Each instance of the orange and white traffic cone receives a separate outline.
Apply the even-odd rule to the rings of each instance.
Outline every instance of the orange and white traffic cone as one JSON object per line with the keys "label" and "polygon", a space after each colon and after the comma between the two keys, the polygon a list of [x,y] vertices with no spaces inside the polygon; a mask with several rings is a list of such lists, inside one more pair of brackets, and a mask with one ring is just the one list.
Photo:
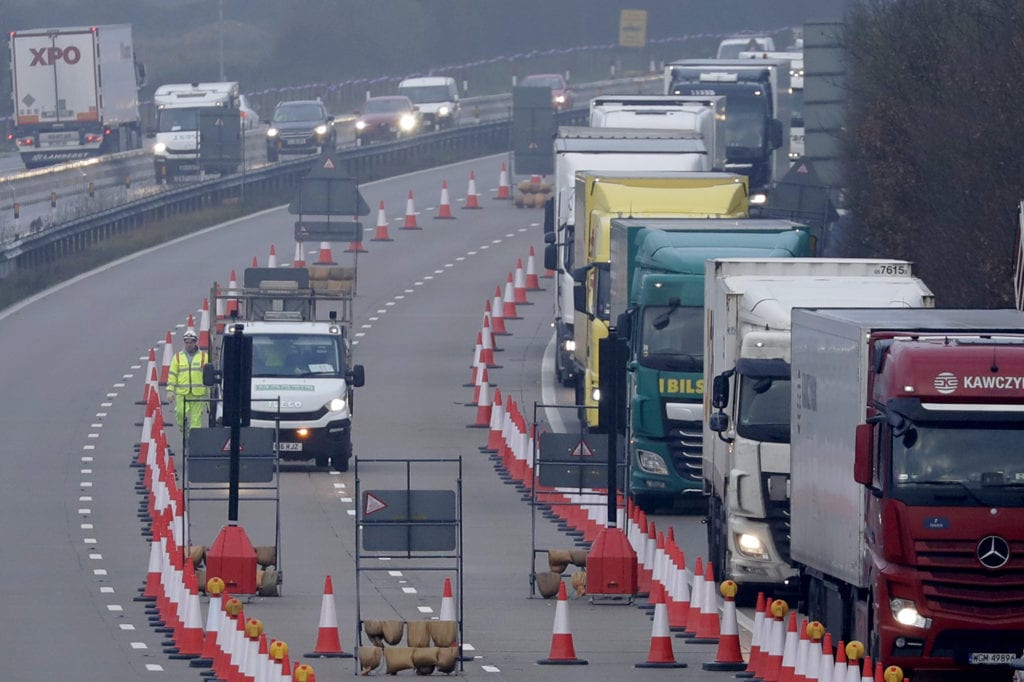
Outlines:
{"label": "orange and white traffic cone", "polygon": [[447,183],[447,181],[443,180],[439,207],[435,219],[455,219],[455,216],[452,214],[451,209]]}
{"label": "orange and white traffic cone", "polygon": [[527,261],[525,276],[525,286],[528,291],[533,291],[542,290],[536,270],[535,261],[535,250],[531,244]]}
{"label": "orange and white traffic cone", "polygon": [[863,664],[862,671],[858,680],[858,682],[873,682],[872,677],[873,677],[874,665],[872,657],[866,653],[863,659]]}
{"label": "orange and white traffic cone", "polygon": [[513,283],[514,301],[519,305],[533,305],[527,300],[526,291],[526,284],[525,275],[523,267],[522,259],[517,259],[517,264],[514,272]]}
{"label": "orange and white traffic cone", "polygon": [[502,308],[502,313],[505,320],[513,320],[522,319],[518,314],[515,301],[514,288],[513,273],[509,271],[505,287]]}
{"label": "orange and white traffic cone", "polygon": [[[225,305],[226,307],[225,314],[227,318],[237,316],[238,310],[238,302],[237,298],[228,298]],[[237,282],[236,271],[232,269],[229,277],[228,288],[229,292],[233,293],[237,292],[239,287]]]}
{"label": "orange and white traffic cone", "polygon": [[382,199],[379,204],[378,216],[375,235],[371,241],[394,241],[389,237],[388,230],[388,226],[385,211],[385,205]]}
{"label": "orange and white traffic cone", "polygon": [[274,244],[271,244],[268,258],[267,267],[270,268],[274,268],[278,267],[276,251],[276,248]]}
{"label": "orange and white traffic cone", "polygon": [[350,241],[348,248],[344,251],[347,253],[363,253],[367,252],[363,244],[362,239],[362,231],[360,227],[359,235],[355,241]]}
{"label": "orange and white traffic cone", "polygon": [[492,305],[490,305],[492,334],[501,336],[510,335],[504,323],[503,304],[503,299],[501,285],[497,285]]}
{"label": "orange and white traffic cone", "polygon": [[637,668],[681,668],[686,667],[686,663],[676,662],[672,648],[672,639],[669,631],[664,589],[660,582],[653,582],[649,599],[654,605],[654,609],[651,641],[647,660],[633,665]]}
{"label": "orange and white traffic cone", "polygon": [[[723,607],[722,618],[719,636],[719,644],[715,660],[703,664],[703,669],[715,671],[740,671],[746,669],[740,646],[735,599],[738,588],[737,584],[731,580],[721,582],[719,589],[723,599]],[[763,594],[761,601],[762,609],[761,613],[763,618]]]}
{"label": "orange and white traffic cone", "polygon": [[305,658],[347,658],[353,655],[342,651],[331,578],[329,574],[325,579],[324,591],[322,601],[317,642],[313,652],[305,654]]}
{"label": "orange and white traffic cone", "polygon": [[865,648],[862,642],[856,640],[848,642],[845,648],[847,663],[847,673],[845,678],[845,682],[860,682],[861,661],[865,653]]}
{"label": "orange and white traffic cone", "polygon": [[200,319],[200,327],[198,331],[198,345],[199,349],[208,351],[210,347],[210,315],[208,298],[204,296],[201,310]]}
{"label": "orange and white traffic cone", "polygon": [[799,640],[799,636],[797,624],[797,612],[794,610],[789,612],[789,619],[784,641],[783,653],[780,664],[778,678],[779,682],[792,682],[795,669]]}
{"label": "orange and white traffic cone", "polygon": [[794,669],[792,678],[793,682],[806,682],[807,659],[810,648],[809,625],[809,619],[804,617],[801,621],[798,633],[799,636],[795,661]]}
{"label": "orange and white traffic cone", "polygon": [[320,244],[317,263],[319,265],[337,265],[332,256],[330,243],[323,240]]}
{"label": "orange and white traffic cone", "polygon": [[511,198],[510,186],[506,163],[502,162],[500,171],[498,187],[496,195],[492,198],[497,199],[507,199]]}
{"label": "orange and white traffic cone", "polygon": [[410,189],[407,196],[406,209],[403,225],[401,229],[410,230],[414,230],[423,229],[418,226],[414,204],[414,198],[413,191]]}
{"label": "orange and white traffic cone", "polygon": [[784,621],[784,617],[789,611],[788,604],[783,600],[776,598],[769,607],[769,611],[772,617],[771,624],[771,633],[769,639],[768,655],[764,660],[761,672],[761,678],[766,682],[779,682],[785,646],[786,635]]}
{"label": "orange and white traffic cone", "polygon": [[306,267],[306,264],[302,248],[302,242],[296,242],[294,255],[292,267],[297,268],[302,268]]}
{"label": "orange and white traffic cone", "polygon": [[172,336],[170,330],[166,334],[163,351],[160,377],[159,381],[159,385],[166,386],[168,381],[170,367],[174,352]]}
{"label": "orange and white traffic cone", "polygon": [[475,423],[466,426],[468,428],[489,428],[490,424],[492,408],[492,402],[487,377],[487,370],[483,369],[483,380],[480,388]]}
{"label": "orange and white traffic cone", "polygon": [[206,592],[209,597],[209,604],[202,648],[199,658],[189,662],[190,667],[207,668],[211,667],[217,654],[217,634],[220,628],[220,620],[223,616],[222,608],[222,596],[225,586],[223,580],[218,577],[211,577],[206,583]]}
{"label": "orange and white traffic cone", "polygon": [[835,663],[833,668],[832,677],[832,682],[846,682],[847,674],[849,670],[846,652],[847,651],[845,641],[839,640],[836,649],[834,659]]}
{"label": "orange and white traffic cone", "polygon": [[472,402],[466,403],[466,406],[479,406],[481,394],[485,392],[484,387],[488,385],[489,381],[486,366],[481,366],[477,376],[477,381],[474,388],[474,393]]}
{"label": "orange and white traffic cone", "polygon": [[463,206],[464,209],[481,209],[482,207],[479,203],[476,189],[475,176],[475,172],[471,170],[470,173],[468,185],[467,196]]}
{"label": "orange and white traffic cone", "polygon": [[700,644],[717,644],[720,627],[718,611],[718,593],[714,576],[713,564],[709,559],[705,566],[702,597],[700,607],[700,619],[698,623],[695,637],[687,640],[691,643]]}
{"label": "orange and white traffic cone", "polygon": [[588,661],[576,657],[569,621],[566,588],[563,580],[559,585],[551,646],[548,658],[536,661],[542,665],[586,665]]}
{"label": "orange and white traffic cone", "polygon": [[251,264],[251,267],[255,268],[259,268],[258,258],[255,256],[253,256]]}
{"label": "orange and white traffic cone", "polygon": [[444,583],[443,591],[439,616],[439,620],[444,621],[456,621],[457,619],[453,594],[450,578],[446,577]]}
{"label": "orange and white traffic cone", "polygon": [[485,317],[483,322],[483,326],[480,334],[481,344],[481,350],[480,359],[487,367],[492,369],[501,367],[495,361],[494,353],[493,338],[490,327],[489,318]]}
{"label": "orange and white traffic cone", "polygon": [[487,444],[480,449],[485,452],[498,453],[501,443],[501,435],[504,422],[504,407],[502,402],[502,398],[499,387],[495,387],[492,403],[491,422],[490,420]]}
{"label": "orange and white traffic cone", "polygon": [[808,645],[803,664],[803,680],[810,682],[819,682],[819,672],[821,667],[822,653],[822,639],[825,633],[824,625],[817,621],[812,621],[807,624],[805,630],[807,635]]}
{"label": "orange and white traffic cone", "polygon": [[762,635],[764,625],[766,604],[766,600],[764,592],[758,592],[753,623],[751,630],[751,641],[749,654],[746,669],[749,676],[758,676],[757,667],[764,641]]}
{"label": "orange and white traffic cone", "polygon": [[818,665],[818,682],[832,682],[832,677],[834,672],[835,664],[831,634],[826,631],[822,638],[821,653],[821,658]]}

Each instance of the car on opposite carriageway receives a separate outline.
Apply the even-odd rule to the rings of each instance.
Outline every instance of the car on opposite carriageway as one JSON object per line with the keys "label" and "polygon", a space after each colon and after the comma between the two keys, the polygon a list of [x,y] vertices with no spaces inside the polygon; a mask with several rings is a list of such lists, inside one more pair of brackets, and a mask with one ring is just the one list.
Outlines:
{"label": "car on opposite carriageway", "polygon": [[280,154],[319,153],[325,150],[333,152],[336,147],[336,132],[334,124],[334,116],[329,113],[321,101],[317,100],[300,100],[281,102],[276,106],[266,134],[267,162],[276,162]]}
{"label": "car on opposite carriageway", "polygon": [[355,125],[356,144],[361,146],[376,141],[390,141],[417,134],[422,127],[421,112],[408,96],[401,95],[371,97],[366,100],[361,110],[356,112],[357,118]]}

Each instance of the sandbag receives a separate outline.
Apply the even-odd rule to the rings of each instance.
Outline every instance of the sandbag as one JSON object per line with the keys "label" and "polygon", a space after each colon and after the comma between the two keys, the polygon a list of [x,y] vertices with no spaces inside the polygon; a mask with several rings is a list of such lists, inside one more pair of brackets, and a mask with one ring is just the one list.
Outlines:
{"label": "sandbag", "polygon": [[458,658],[458,647],[440,647],[437,652],[437,670],[442,673],[446,674],[454,672]]}
{"label": "sandbag", "polygon": [[361,670],[363,675],[368,675],[380,667],[383,656],[383,649],[376,646],[358,646],[358,656]]}
{"label": "sandbag", "polygon": [[430,645],[430,639],[428,629],[428,621],[409,621],[407,624],[407,632],[406,641],[408,646],[413,647],[426,647]]}
{"label": "sandbag", "polygon": [[550,571],[560,574],[564,572],[571,561],[571,554],[569,550],[548,550],[548,560]]}
{"label": "sandbag", "polygon": [[384,641],[390,645],[396,645],[400,643],[403,637],[405,626],[405,622],[401,620],[384,620],[382,626]]}
{"label": "sandbag", "polygon": [[383,650],[386,666],[386,673],[392,675],[404,670],[414,668],[413,664],[412,655],[413,649],[409,647],[393,647],[384,648]]}
{"label": "sandbag", "polygon": [[550,572],[543,572],[535,574],[537,589],[544,598],[550,598],[556,596],[558,593],[561,577],[560,573]]}
{"label": "sandbag", "polygon": [[442,647],[449,647],[455,643],[457,634],[457,625],[456,621],[447,620],[439,621],[429,621],[428,626],[429,635],[435,646]]}
{"label": "sandbag", "polygon": [[368,637],[375,646],[378,647],[382,646],[384,641],[383,634],[383,621],[379,620],[366,620],[363,624],[364,630]]}
{"label": "sandbag", "polygon": [[429,675],[434,672],[437,662],[438,649],[435,647],[418,647],[413,649],[412,656],[412,663],[418,675]]}

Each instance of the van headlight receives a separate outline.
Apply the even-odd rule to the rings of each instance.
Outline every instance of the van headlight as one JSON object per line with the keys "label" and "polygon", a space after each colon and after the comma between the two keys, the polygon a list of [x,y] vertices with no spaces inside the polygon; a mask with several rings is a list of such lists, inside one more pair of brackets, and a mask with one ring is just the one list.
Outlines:
{"label": "van headlight", "polygon": [[268,138],[273,138],[277,136],[278,136],[279,131],[275,127],[271,127],[267,130],[266,134]]}
{"label": "van headlight", "polygon": [[355,124],[355,126],[356,130],[361,131],[365,129],[367,124],[364,120],[357,120]]}
{"label": "van headlight", "polygon": [[766,204],[767,200],[767,195],[762,192],[755,192],[750,195],[749,200],[750,205],[762,205]]}
{"label": "van headlight", "polygon": [[451,111],[447,105],[444,105],[438,108],[437,115],[443,117],[450,115]]}
{"label": "van headlight", "polygon": [[331,400],[326,404],[326,408],[331,412],[340,412],[346,410],[347,406],[347,399],[339,397]]}
{"label": "van headlight", "polygon": [[166,143],[162,142],[156,142],[153,147],[153,152],[156,154],[164,154],[167,149]]}

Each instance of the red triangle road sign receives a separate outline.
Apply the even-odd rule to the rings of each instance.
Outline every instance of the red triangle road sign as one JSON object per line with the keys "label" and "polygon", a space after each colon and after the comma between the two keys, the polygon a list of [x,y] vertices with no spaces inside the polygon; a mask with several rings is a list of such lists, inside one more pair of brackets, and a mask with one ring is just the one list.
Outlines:
{"label": "red triangle road sign", "polygon": [[577,457],[590,457],[594,455],[593,451],[584,439],[581,439],[574,449],[570,452],[570,456]]}
{"label": "red triangle road sign", "polygon": [[381,510],[387,508],[388,505],[382,500],[367,491],[364,504],[363,516],[367,516],[373,513]]}
{"label": "red triangle road sign", "polygon": [[[229,453],[231,449],[231,441],[230,436],[225,442],[221,449],[222,452]],[[245,450],[244,443],[240,443],[239,448],[239,452],[243,452]]]}
{"label": "red triangle road sign", "polygon": [[333,160],[329,155],[323,163],[322,168],[326,170],[335,170],[335,165]]}

